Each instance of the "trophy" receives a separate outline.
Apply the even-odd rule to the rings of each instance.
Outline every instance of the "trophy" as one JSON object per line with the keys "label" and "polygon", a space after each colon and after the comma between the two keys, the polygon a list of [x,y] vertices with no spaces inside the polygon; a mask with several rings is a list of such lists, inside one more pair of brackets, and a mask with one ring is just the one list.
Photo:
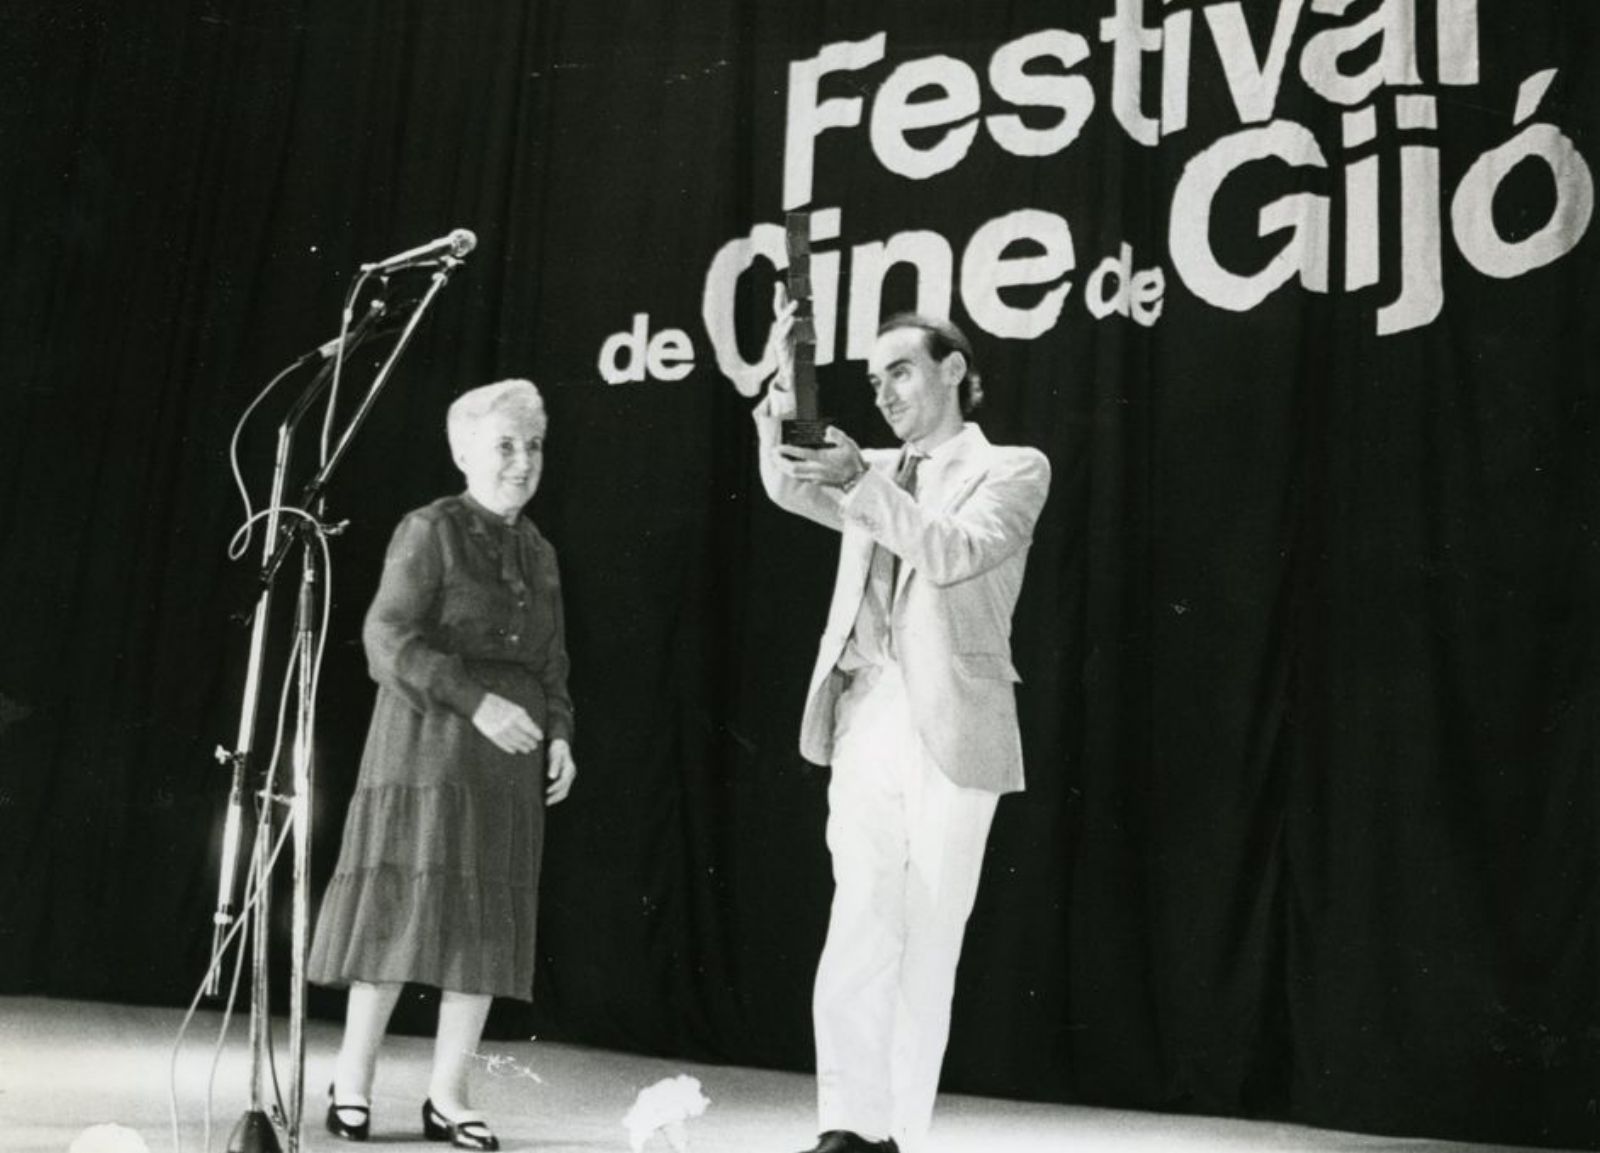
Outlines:
{"label": "trophy", "polygon": [[787,258],[786,288],[788,296],[795,306],[793,331],[793,387],[795,398],[795,417],[782,421],[781,438],[783,444],[812,449],[829,447],[825,433],[829,422],[818,415],[815,363],[816,339],[810,273],[810,214],[805,212],[788,212],[785,223],[785,243]]}

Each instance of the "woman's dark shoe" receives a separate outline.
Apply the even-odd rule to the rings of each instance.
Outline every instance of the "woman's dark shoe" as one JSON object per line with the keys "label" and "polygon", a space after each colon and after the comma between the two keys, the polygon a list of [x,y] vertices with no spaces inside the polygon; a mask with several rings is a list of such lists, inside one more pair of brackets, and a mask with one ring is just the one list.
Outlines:
{"label": "woman's dark shoe", "polygon": [[478,1119],[454,1122],[437,1111],[430,1098],[423,1103],[422,1114],[424,1134],[429,1140],[448,1141],[457,1148],[473,1150],[494,1151],[500,1148],[499,1141],[486,1122]]}
{"label": "woman's dark shoe", "polygon": [[334,1085],[329,1085],[329,1101],[325,1124],[330,1133],[345,1140],[363,1142],[368,1140],[370,1129],[370,1107],[363,1105],[337,1105],[334,1100]]}

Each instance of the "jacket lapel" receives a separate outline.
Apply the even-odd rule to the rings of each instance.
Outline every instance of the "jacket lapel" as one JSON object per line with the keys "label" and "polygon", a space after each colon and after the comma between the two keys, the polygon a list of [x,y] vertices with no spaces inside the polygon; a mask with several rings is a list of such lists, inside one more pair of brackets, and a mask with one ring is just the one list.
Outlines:
{"label": "jacket lapel", "polygon": [[[927,473],[919,490],[919,505],[936,511],[935,515],[948,515],[968,499],[986,476],[989,444],[980,427],[969,423],[957,442],[952,443],[950,455],[936,462],[931,461],[923,466],[923,472]],[[894,594],[896,605],[913,570],[911,565],[900,564]]]}

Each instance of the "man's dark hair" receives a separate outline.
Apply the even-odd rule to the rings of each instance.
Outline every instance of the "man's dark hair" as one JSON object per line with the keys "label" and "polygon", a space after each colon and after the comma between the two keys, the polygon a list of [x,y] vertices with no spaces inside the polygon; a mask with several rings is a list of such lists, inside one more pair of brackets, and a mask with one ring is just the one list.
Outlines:
{"label": "man's dark hair", "polygon": [[962,353],[966,366],[966,372],[959,386],[959,401],[962,414],[969,415],[981,404],[984,395],[981,378],[971,342],[960,328],[949,320],[905,311],[890,317],[881,324],[878,330],[879,336],[898,329],[911,328],[919,330],[923,335],[925,347],[932,358],[941,363],[954,352]]}

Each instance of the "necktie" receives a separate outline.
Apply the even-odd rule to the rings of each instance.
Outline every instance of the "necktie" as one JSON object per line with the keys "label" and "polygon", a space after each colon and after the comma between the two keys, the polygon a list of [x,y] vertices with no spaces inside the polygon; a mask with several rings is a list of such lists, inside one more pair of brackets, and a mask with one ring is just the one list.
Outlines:
{"label": "necktie", "polygon": [[[908,444],[905,448],[894,478],[896,485],[915,498],[917,494],[917,473],[921,462],[925,459],[924,455]],[[899,554],[891,554],[893,558],[890,571],[889,598],[891,602],[898,585],[898,577],[900,562]]]}
{"label": "necktie", "polygon": [[925,459],[924,455],[908,445],[904,450],[894,478],[895,484],[915,497],[916,494],[917,472],[921,462]]}
{"label": "necktie", "polygon": [[[890,550],[874,541],[868,563],[868,575],[849,645],[841,661],[841,667],[848,671],[894,659],[891,613],[899,558]],[[893,482],[904,490],[914,492],[919,458],[908,445],[893,474]]]}

